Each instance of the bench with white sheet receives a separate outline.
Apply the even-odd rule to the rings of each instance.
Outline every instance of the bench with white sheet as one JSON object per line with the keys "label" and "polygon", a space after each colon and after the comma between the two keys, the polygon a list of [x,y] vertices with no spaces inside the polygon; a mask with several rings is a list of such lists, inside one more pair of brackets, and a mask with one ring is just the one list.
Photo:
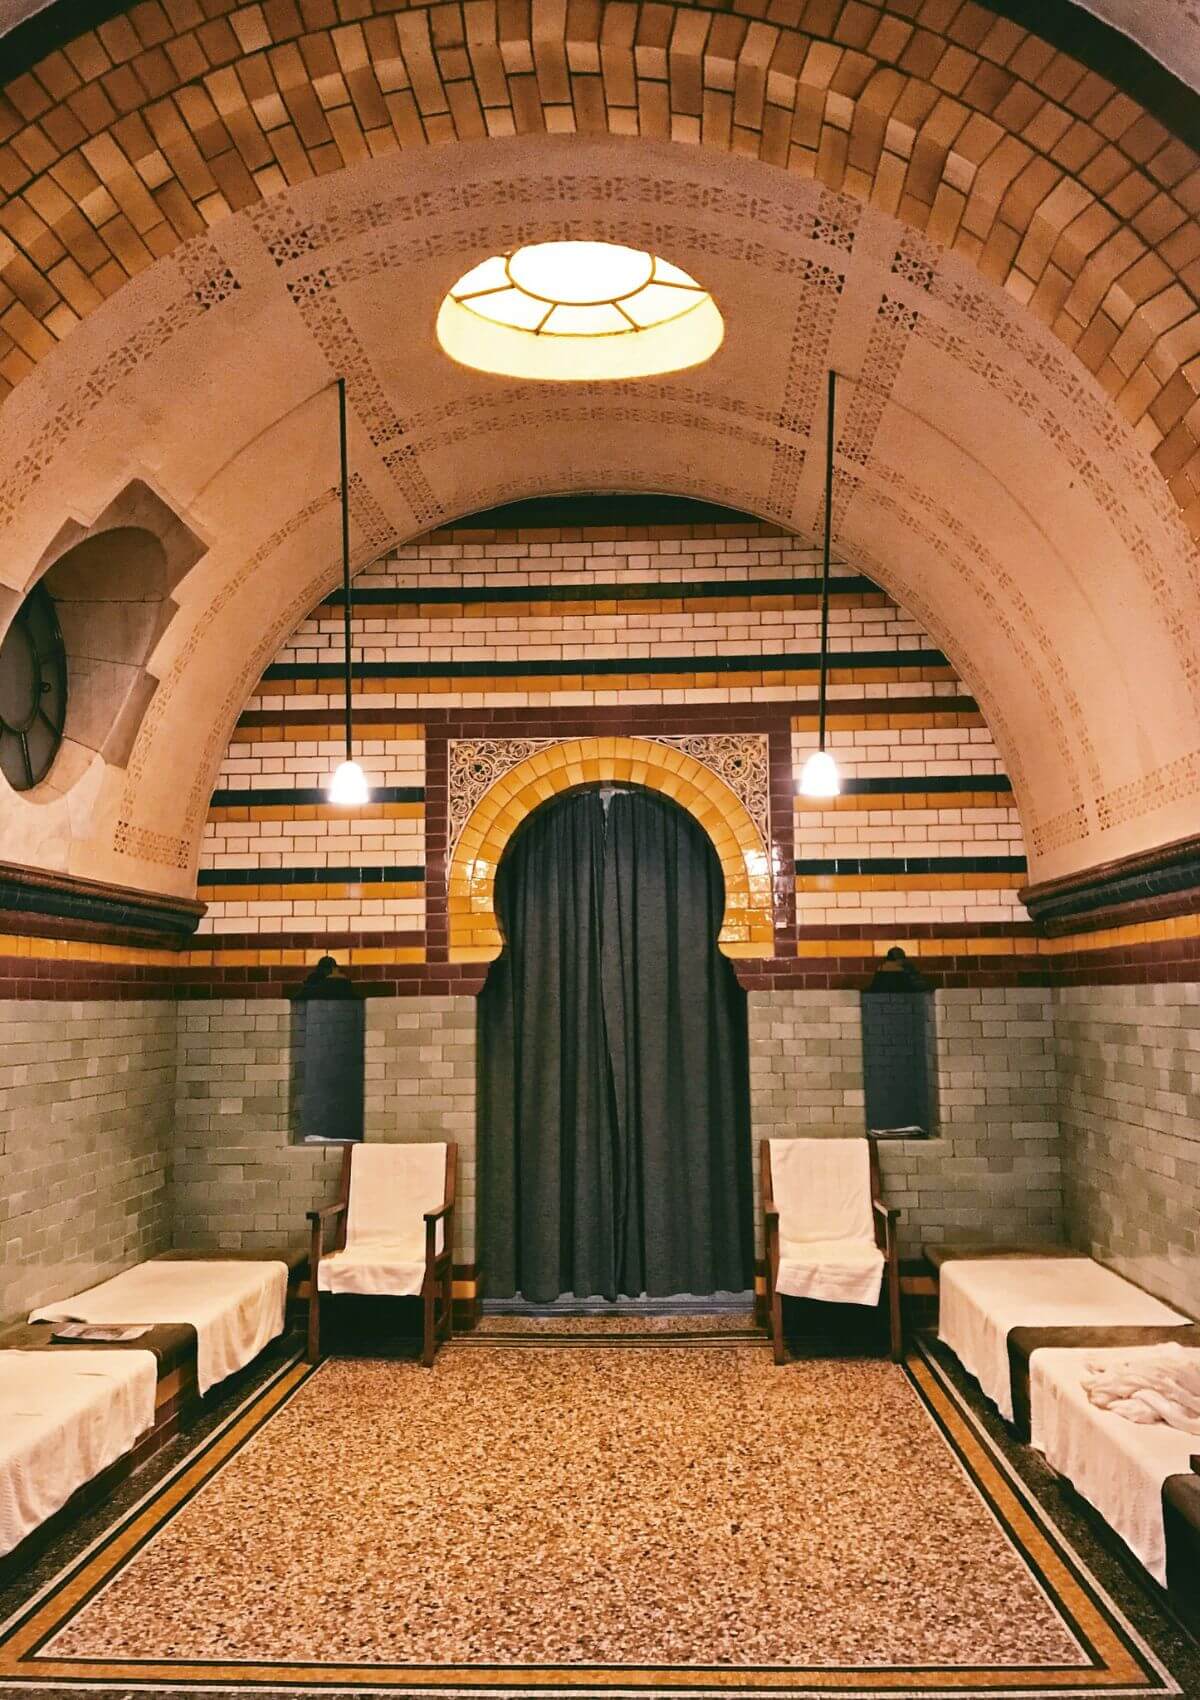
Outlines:
{"label": "bench with white sheet", "polygon": [[1200,1351],[1173,1343],[1106,1349],[1072,1347],[1039,1349],[1030,1360],[1031,1443],[1098,1513],[1161,1584],[1168,1584],[1163,1502],[1163,1488],[1170,1477],[1191,1473],[1191,1457],[1200,1452],[1200,1435],[1159,1422],[1139,1422],[1093,1403],[1086,1389],[1097,1373],[1128,1367],[1133,1370],[1162,1361],[1164,1354],[1185,1354],[1200,1362]]}
{"label": "bench with white sheet", "polygon": [[0,1556],[9,1553],[71,1500],[73,1494],[129,1452],[154,1424],[157,1362],[150,1351],[80,1349],[68,1352],[0,1350]]}
{"label": "bench with white sheet", "polygon": [[261,1260],[186,1259],[165,1257],[139,1264],[84,1292],[35,1309],[29,1322],[55,1322],[183,1324],[196,1331],[196,1378],[200,1395],[253,1360],[284,1328],[289,1271],[287,1261]]}
{"label": "bench with white sheet", "polygon": [[1190,1320],[1091,1258],[1075,1256],[1015,1257],[956,1258],[942,1264],[939,1277],[939,1339],[951,1349],[1008,1421],[1013,1421],[1014,1409],[1008,1339],[1013,1330],[1088,1327],[1187,1326]]}

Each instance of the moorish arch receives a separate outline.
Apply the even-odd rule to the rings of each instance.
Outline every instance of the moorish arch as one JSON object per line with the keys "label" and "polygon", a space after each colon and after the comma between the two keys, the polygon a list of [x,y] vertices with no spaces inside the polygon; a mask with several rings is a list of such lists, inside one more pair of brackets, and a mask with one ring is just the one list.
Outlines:
{"label": "moorish arch", "polygon": [[[526,16],[476,8],[465,40],[456,9],[434,6],[273,39],[286,9],[238,9],[143,41],[144,7],[50,50],[10,87],[3,377],[12,386],[0,422],[9,474],[0,490],[5,613],[33,581],[66,516],[85,528],[137,477],[204,545],[145,672],[155,682],[127,763],[93,762],[71,795],[6,797],[0,857],[166,892],[190,892],[206,801],[233,720],[282,640],[334,581],[337,539],[331,380],[349,382],[356,561],[494,501],[601,486],[710,496],[812,536],[820,527],[821,373],[831,363],[844,375],[835,490],[835,544],[920,616],[985,707],[1015,784],[1035,879],[1069,873],[1186,836],[1199,790],[1195,441],[1194,153],[1112,79],[985,7],[806,9],[794,26],[717,16],[689,6],[622,9],[597,26],[535,4]],[[727,317],[726,345],[706,368],[661,379],[544,389],[454,368],[425,335],[447,285],[480,255],[531,239],[581,234],[659,247],[711,287]]]}
{"label": "moorish arch", "polygon": [[686,751],[647,738],[618,736],[563,740],[536,751],[498,775],[471,809],[452,847],[447,880],[450,961],[460,963],[493,961],[505,943],[495,907],[495,876],[510,839],[525,819],[551,798],[583,787],[610,784],[639,786],[670,798],[698,822],[712,843],[724,876],[726,909],[717,944],[727,958],[758,957],[771,953],[774,939],[774,907],[771,856],[761,830],[742,801],[718,773]]}

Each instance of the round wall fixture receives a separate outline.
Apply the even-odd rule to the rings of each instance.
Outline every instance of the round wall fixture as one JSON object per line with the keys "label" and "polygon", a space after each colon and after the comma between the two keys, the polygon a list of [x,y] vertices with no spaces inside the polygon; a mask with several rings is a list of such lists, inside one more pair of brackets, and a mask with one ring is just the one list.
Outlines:
{"label": "round wall fixture", "polygon": [[588,381],[631,378],[686,369],[709,359],[721,344],[725,328],[719,309],[705,288],[681,268],[647,252],[605,242],[565,241],[534,244],[484,260],[459,279],[443,300],[437,318],[437,337],[444,351],[460,364],[505,376],[548,381]]}
{"label": "round wall fixture", "polygon": [[29,790],[47,776],[61,745],[66,714],[67,672],[65,648],[53,602],[45,588],[39,585],[31,592],[17,612],[0,646],[0,771],[15,790]]}

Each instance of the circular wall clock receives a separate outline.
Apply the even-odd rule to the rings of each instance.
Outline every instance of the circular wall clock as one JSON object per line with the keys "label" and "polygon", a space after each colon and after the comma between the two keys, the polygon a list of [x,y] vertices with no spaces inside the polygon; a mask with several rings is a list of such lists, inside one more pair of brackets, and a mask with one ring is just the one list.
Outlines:
{"label": "circular wall clock", "polygon": [[62,741],[67,699],[67,667],[65,647],[51,596],[42,586],[36,586],[23,603],[0,644],[0,771],[15,790],[28,790],[40,782],[50,770]]}

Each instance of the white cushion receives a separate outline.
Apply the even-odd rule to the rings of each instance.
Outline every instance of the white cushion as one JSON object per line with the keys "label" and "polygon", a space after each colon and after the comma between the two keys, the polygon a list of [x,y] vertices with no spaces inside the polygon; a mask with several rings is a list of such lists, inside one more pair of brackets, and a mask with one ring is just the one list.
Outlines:
{"label": "white cushion", "polygon": [[843,1240],[863,1240],[874,1244],[874,1226],[871,1200],[869,1147],[866,1138],[771,1139],[770,1150],[772,1193],[780,1214],[780,1239],[792,1242]]}
{"label": "white cushion", "polygon": [[797,1242],[781,1240],[777,1290],[788,1296],[873,1306],[878,1305],[885,1261],[884,1254],[872,1241],[856,1238]]}

